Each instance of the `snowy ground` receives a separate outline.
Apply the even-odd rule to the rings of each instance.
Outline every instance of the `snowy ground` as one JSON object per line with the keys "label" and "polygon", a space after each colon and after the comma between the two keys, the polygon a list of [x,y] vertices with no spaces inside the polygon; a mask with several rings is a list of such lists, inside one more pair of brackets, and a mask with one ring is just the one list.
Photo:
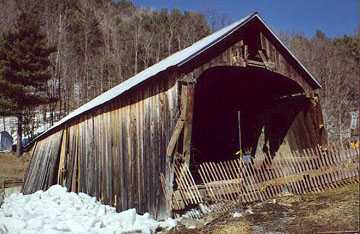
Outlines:
{"label": "snowy ground", "polygon": [[135,209],[130,209],[120,213],[116,213],[115,208],[97,202],[95,198],[82,193],[77,194],[71,192],[67,192],[65,188],[58,185],[54,185],[46,191],[39,191],[30,195],[23,195],[20,193],[13,194],[6,198],[4,203],[0,209],[0,234],[12,234],[19,233],[23,234],[38,233],[51,234],[72,233],[76,234],[85,233],[135,233],[154,233],[158,228],[169,229],[176,225],[176,221],[171,219],[161,222],[154,220],[149,214],[137,215]]}

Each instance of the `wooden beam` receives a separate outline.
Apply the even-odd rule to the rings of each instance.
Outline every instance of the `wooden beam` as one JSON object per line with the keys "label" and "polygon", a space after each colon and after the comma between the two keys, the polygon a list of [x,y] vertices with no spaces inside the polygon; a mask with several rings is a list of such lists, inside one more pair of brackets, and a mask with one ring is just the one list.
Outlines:
{"label": "wooden beam", "polygon": [[245,44],[244,47],[244,59],[246,63],[248,59],[248,45]]}
{"label": "wooden beam", "polygon": [[184,103],[184,109],[183,109],[185,116],[184,128],[183,147],[183,151],[185,163],[189,164],[190,160],[191,148],[192,125],[193,113],[193,108],[194,102],[193,104],[194,96],[194,86],[192,83],[182,87],[182,103]]}
{"label": "wooden beam", "polygon": [[274,63],[267,59],[267,57],[262,50],[259,50],[258,52],[265,66],[268,70],[273,70],[274,68]]}
{"label": "wooden beam", "polygon": [[254,60],[248,59],[247,61],[247,65],[253,67],[255,67],[266,68],[265,64],[262,62],[261,62]]}
{"label": "wooden beam", "polygon": [[184,119],[183,115],[181,115],[178,120],[175,127],[172,135],[170,139],[170,141],[167,147],[166,154],[168,156],[172,156],[177,142],[184,126]]}

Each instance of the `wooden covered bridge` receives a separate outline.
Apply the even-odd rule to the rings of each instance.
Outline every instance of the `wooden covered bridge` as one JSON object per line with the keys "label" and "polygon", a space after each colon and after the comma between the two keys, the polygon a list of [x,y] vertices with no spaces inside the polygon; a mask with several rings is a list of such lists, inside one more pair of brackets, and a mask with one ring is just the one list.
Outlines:
{"label": "wooden covered bridge", "polygon": [[170,211],[161,188],[160,174],[164,174],[164,182],[168,191],[174,188],[174,160],[187,164],[191,170],[200,163],[233,159],[238,150],[250,150],[253,156],[259,150],[273,157],[280,151],[299,149],[321,144],[326,140],[319,101],[314,91],[321,87],[310,73],[286,47],[265,23],[258,14],[254,13],[206,37],[187,48],[172,55],[104,93],[72,112],[36,139],[31,147],[32,157],[23,188],[23,193],[31,193],[58,183],[67,187],[70,191],[87,193],[122,210],[134,207],[140,212],[148,211],[156,217],[166,216]]}

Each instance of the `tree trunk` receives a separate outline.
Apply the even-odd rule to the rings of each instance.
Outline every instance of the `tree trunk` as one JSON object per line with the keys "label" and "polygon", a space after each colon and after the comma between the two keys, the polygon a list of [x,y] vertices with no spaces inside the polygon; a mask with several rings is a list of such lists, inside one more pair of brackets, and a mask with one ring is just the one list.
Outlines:
{"label": "tree trunk", "polygon": [[17,118],[17,143],[16,154],[19,158],[21,156],[22,152],[22,115],[18,115]]}

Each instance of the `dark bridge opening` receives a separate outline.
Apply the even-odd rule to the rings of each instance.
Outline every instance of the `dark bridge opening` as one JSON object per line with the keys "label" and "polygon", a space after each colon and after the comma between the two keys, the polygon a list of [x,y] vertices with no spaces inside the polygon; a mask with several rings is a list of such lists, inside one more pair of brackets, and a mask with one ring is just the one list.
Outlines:
{"label": "dark bridge opening", "polygon": [[290,79],[265,69],[259,68],[221,67],[216,67],[208,70],[203,73],[196,84],[194,106],[191,165],[195,169],[199,163],[210,161],[220,161],[232,159],[238,157],[236,154],[241,148],[243,152],[248,148],[254,157],[257,148],[260,135],[264,132],[266,142],[260,147],[270,155],[274,156],[296,116],[303,107],[307,99],[302,95],[295,96],[292,94],[300,94],[304,91],[299,85]]}

